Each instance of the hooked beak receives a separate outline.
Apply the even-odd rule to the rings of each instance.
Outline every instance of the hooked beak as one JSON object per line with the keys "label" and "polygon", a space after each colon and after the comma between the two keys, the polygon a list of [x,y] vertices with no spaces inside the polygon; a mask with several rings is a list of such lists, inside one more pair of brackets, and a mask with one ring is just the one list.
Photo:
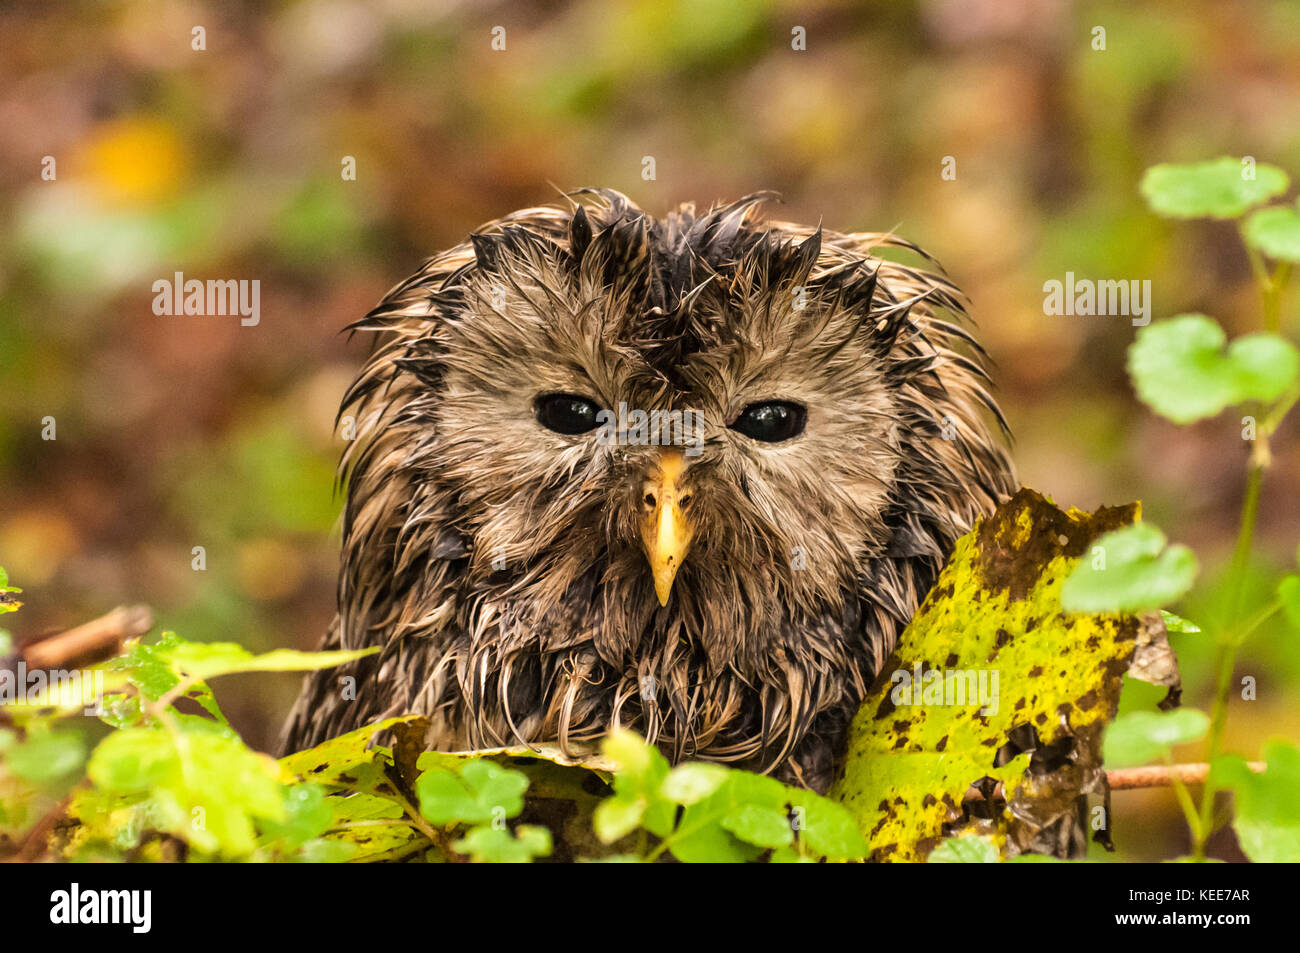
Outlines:
{"label": "hooked beak", "polygon": [[681,485],[685,464],[682,452],[675,450],[663,453],[658,472],[644,484],[642,499],[645,510],[641,525],[642,539],[653,577],[657,596],[661,605],[666,606],[674,579],[688,551],[694,529],[683,512],[691,505],[690,493],[683,494]]}

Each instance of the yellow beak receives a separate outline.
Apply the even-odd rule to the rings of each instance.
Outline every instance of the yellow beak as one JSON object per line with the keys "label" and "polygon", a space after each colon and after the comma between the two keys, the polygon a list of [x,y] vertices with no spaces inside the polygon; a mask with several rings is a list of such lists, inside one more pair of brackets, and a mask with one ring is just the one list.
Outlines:
{"label": "yellow beak", "polygon": [[685,468],[683,454],[679,451],[666,451],[663,455],[658,473],[644,484],[642,497],[646,512],[641,525],[643,543],[652,573],[659,603],[666,606],[674,579],[688,551],[693,534],[693,528],[686,518],[684,511],[690,504],[690,495],[681,493],[682,474]]}

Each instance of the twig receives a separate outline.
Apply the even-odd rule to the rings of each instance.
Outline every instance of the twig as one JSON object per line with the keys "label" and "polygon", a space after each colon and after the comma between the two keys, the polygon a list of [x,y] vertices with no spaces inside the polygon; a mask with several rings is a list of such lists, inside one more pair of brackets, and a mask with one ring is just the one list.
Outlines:
{"label": "twig", "polygon": [[[1132,768],[1112,770],[1107,772],[1108,784],[1112,790],[1121,790],[1170,786],[1176,777],[1182,784],[1197,784],[1204,783],[1209,775],[1210,765],[1204,762],[1167,765],[1155,765]],[[1266,766],[1264,762],[1249,762],[1248,767],[1255,773],[1263,772]]]}
{"label": "twig", "polygon": [[57,822],[65,815],[74,795],[70,792],[47,812],[28,833],[15,853],[8,861],[17,863],[34,861],[41,857],[47,849],[49,836]]}
{"label": "twig", "polygon": [[[1111,791],[1173,786],[1175,778],[1183,784],[1200,784],[1205,782],[1209,773],[1210,764],[1202,762],[1168,765],[1154,765],[1106,771],[1108,785]],[[988,799],[996,800],[1005,796],[1002,782],[998,782],[988,795],[976,786],[970,787],[963,798],[963,803],[978,802]],[[1265,762],[1249,762],[1248,766],[1254,773],[1262,773],[1266,767]]]}
{"label": "twig", "polygon": [[146,605],[119,607],[99,618],[52,637],[28,644],[21,649],[21,655],[29,669],[60,669],[76,667],[72,663],[103,660],[117,654],[125,640],[145,634],[153,625],[152,612]]}

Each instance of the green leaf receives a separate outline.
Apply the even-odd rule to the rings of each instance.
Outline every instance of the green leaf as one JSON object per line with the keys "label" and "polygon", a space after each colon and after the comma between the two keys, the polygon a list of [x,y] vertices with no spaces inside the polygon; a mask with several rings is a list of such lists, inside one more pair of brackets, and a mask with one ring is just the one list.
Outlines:
{"label": "green leaf", "polygon": [[796,813],[796,824],[809,853],[835,860],[853,860],[865,858],[869,852],[869,848],[849,810],[839,803],[807,791],[792,789],[792,800]]}
{"label": "green leaf", "polygon": [[194,835],[201,831],[203,819],[196,816],[195,807],[206,813],[207,831],[211,834],[210,843],[235,851],[242,850],[243,817],[279,822],[286,815],[279,768],[275,760],[264,754],[252,751],[239,738],[222,734],[187,732],[177,747],[182,774],[176,791],[190,800],[182,802],[189,808],[193,841],[201,846],[203,839]]}
{"label": "green leaf", "polygon": [[1112,768],[1143,764],[1167,756],[1173,746],[1197,741],[1204,737],[1209,728],[1210,721],[1207,715],[1196,709],[1181,708],[1165,712],[1136,711],[1118,717],[1106,729],[1103,748],[1105,763]]}
{"label": "green leaf", "polygon": [[[660,838],[666,837],[672,828],[677,805],[661,794],[661,788],[670,771],[668,762],[659,751],[632,732],[625,729],[610,732],[602,744],[602,753],[618,767],[612,784],[615,792],[625,803],[623,808],[610,810],[625,815],[632,810],[630,804],[640,802],[642,814],[638,823]],[[618,829],[611,816],[611,830]]]}
{"label": "green leaf", "polygon": [[268,840],[283,839],[294,845],[300,845],[317,838],[328,830],[335,821],[335,812],[325,795],[324,788],[314,784],[303,784],[283,787],[285,816],[283,821],[264,821],[261,826]]}
{"label": "green leaf", "polygon": [[80,732],[66,730],[42,730],[33,732],[23,742],[9,746],[7,754],[7,767],[13,774],[26,780],[38,783],[57,780],[71,774],[80,768],[86,757],[86,746]]}
{"label": "green leaf", "polygon": [[286,771],[300,779],[329,785],[356,786],[361,772],[365,771],[379,758],[383,758],[382,750],[371,747],[371,742],[375,735],[397,724],[414,720],[418,716],[404,716],[380,721],[324,742],[310,749],[285,756],[280,762]]}
{"label": "green leaf", "polygon": [[108,666],[112,670],[126,671],[131,681],[148,700],[157,700],[179,683],[179,678],[166,658],[167,650],[183,641],[174,632],[164,632],[155,644],[137,643],[124,655],[109,661]]}
{"label": "green leaf", "polygon": [[685,808],[677,825],[668,839],[669,849],[675,858],[684,863],[741,863],[757,859],[762,849],[740,840],[724,828],[721,822],[744,804],[736,797],[735,778],[741,774],[737,772],[728,781],[709,796]]}
{"label": "green leaf", "polygon": [[[0,566],[0,594],[20,593],[24,590],[20,588],[9,586],[9,578],[6,571]],[[18,607],[22,603],[12,603],[13,608],[6,611],[12,611]]]}
{"label": "green leaf", "polygon": [[792,843],[794,835],[788,815],[784,810],[749,804],[741,804],[727,813],[721,821],[722,827],[741,840],[760,847],[777,848],[786,846]]}
{"label": "green leaf", "polygon": [[366,793],[357,793],[344,796],[336,795],[326,798],[326,804],[332,808],[334,816],[329,833],[325,835],[329,841],[347,845],[354,861],[383,860],[394,854],[404,854],[416,842],[427,843],[406,817],[402,806],[390,798]]}
{"label": "green leaf", "polygon": [[999,850],[990,837],[969,835],[946,839],[933,850],[927,859],[927,863],[997,863],[1000,859]]}
{"label": "green leaf", "polygon": [[1061,590],[1061,603],[1066,612],[1128,612],[1153,609],[1176,601],[1189,591],[1198,571],[1196,556],[1186,546],[1176,545],[1165,549],[1166,539],[1161,531],[1149,524],[1139,523],[1107,534],[1095,541],[1068,577]]}
{"label": "green leaf", "polygon": [[406,815],[400,804],[387,797],[360,792],[352,794],[331,796],[326,802],[331,806],[334,816],[334,825],[382,819],[401,819]]}
{"label": "green leaf", "polygon": [[648,744],[633,732],[625,729],[617,729],[609,733],[602,745],[602,753],[617,766],[617,776],[627,782],[632,782],[638,787],[659,787],[669,771],[667,762],[654,746]]}
{"label": "green leaf", "polygon": [[163,656],[173,669],[184,672],[187,676],[205,681],[216,676],[241,672],[304,671],[332,667],[378,652],[378,647],[359,650],[311,652],[283,649],[279,649],[256,655],[236,643],[198,643],[182,641],[165,649]]}
{"label": "green leaf", "polygon": [[1215,760],[1211,770],[1211,778],[1216,785],[1234,790],[1236,804],[1234,824],[1240,846],[1248,858],[1255,862],[1300,862],[1300,799],[1295,795],[1300,789],[1300,748],[1291,742],[1278,740],[1268,743],[1262,751],[1267,770],[1256,775],[1239,757],[1227,756]]}
{"label": "green leaf", "polygon": [[621,795],[616,794],[600,802],[594,810],[592,819],[594,832],[603,843],[608,844],[616,842],[638,828],[645,813],[648,801],[644,797]]}
{"label": "green leaf", "polygon": [[1282,606],[1284,614],[1290,624],[1300,630],[1300,576],[1292,574],[1282,578],[1277,588],[1277,594]]}
{"label": "green leaf", "polygon": [[774,850],[770,856],[769,863],[775,864],[796,863],[818,863],[818,858],[802,854],[792,847],[782,847]]}
{"label": "green leaf", "polygon": [[[1101,509],[1095,514],[1060,509],[1029,488],[1022,488],[961,539],[852,721],[841,775],[832,786],[829,796],[848,810],[869,847],[871,860],[922,861],[947,836],[967,833],[992,834],[1006,856],[1059,849],[1061,831],[1078,824],[1077,798],[1101,779],[1101,730],[1114,715],[1124,680],[1145,626],[1139,617],[1124,614],[1074,615],[1062,612],[1061,587],[1096,539],[1133,521],[1137,505]],[[1002,784],[1007,808],[986,819],[962,819],[962,803],[972,786],[989,778]],[[1068,745],[1071,760],[1053,770],[1030,772],[1031,752],[1019,743],[1032,725],[1032,744],[1039,750]],[[809,833],[819,830],[810,812]],[[995,757],[1006,748],[1010,760]]]}
{"label": "green leaf", "polygon": [[661,785],[660,792],[664,797],[678,804],[687,805],[695,803],[711,794],[727,781],[729,773],[728,769],[722,765],[699,762],[694,762],[680,765],[672,769]]}
{"label": "green leaf", "polygon": [[357,846],[349,842],[328,838],[315,838],[303,844],[299,850],[296,859],[309,863],[340,863],[362,859],[362,855]]}
{"label": "green leaf", "polygon": [[1238,217],[1254,206],[1286,191],[1289,183],[1285,172],[1274,166],[1263,163],[1254,165],[1254,178],[1247,178],[1248,166],[1239,159],[1224,157],[1219,159],[1190,164],[1163,164],[1147,169],[1140,184],[1141,193],[1154,213],[1166,217],[1186,219],[1203,218],[1230,219]]}
{"label": "green leaf", "polygon": [[1180,425],[1215,416],[1227,407],[1253,401],[1270,402],[1284,394],[1300,376],[1300,352],[1288,341],[1272,333],[1256,333],[1237,338],[1224,353],[1225,333],[1215,321],[1201,314],[1186,314],[1140,328],[1128,354],[1128,371],[1140,398],[1156,412]]}
{"label": "green leaf", "polygon": [[1300,211],[1290,206],[1276,206],[1255,211],[1247,221],[1244,230],[1245,238],[1251,246],[1270,258],[1293,262],[1300,262]]}
{"label": "green leaf", "polygon": [[464,837],[451,844],[455,850],[469,855],[474,862],[518,863],[531,862],[535,857],[548,856],[552,850],[551,832],[546,828],[532,825],[520,825],[515,832],[483,825],[471,828]]}
{"label": "green leaf", "polygon": [[457,823],[483,823],[516,815],[523,808],[523,794],[528,786],[528,777],[521,772],[501,767],[487,758],[465,762],[459,773],[436,767],[423,772],[416,781],[416,792],[419,799],[421,812],[431,823],[442,825]]}
{"label": "green leaf", "polygon": [[1202,631],[1198,625],[1171,612],[1162,609],[1161,614],[1166,627],[1166,631],[1170,634],[1196,634]]}
{"label": "green leaf", "polygon": [[284,822],[286,811],[278,764],[267,756],[251,751],[232,732],[197,716],[175,728],[151,727],[126,728],[109,735],[93,750],[86,774],[105,794],[145,794],[152,828],[183,838],[200,851],[231,857],[247,856],[256,846],[254,820]]}

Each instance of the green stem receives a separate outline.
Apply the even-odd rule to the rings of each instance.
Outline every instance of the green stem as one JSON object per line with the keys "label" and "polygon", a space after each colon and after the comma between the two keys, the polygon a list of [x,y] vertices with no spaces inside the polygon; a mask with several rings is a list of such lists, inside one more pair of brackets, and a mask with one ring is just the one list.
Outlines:
{"label": "green stem", "polygon": [[[1176,772],[1171,772],[1171,782],[1192,834],[1194,844],[1202,844],[1208,837],[1204,823],[1198,815],[1196,807],[1187,787]],[[1167,753],[1165,757],[1166,764],[1172,767],[1173,763],[1172,753]]]}
{"label": "green stem", "polygon": [[1239,222],[1239,232],[1246,249],[1251,268],[1257,285],[1260,289],[1262,297],[1265,327],[1268,331],[1276,333],[1280,327],[1281,296],[1290,276],[1290,262],[1280,262],[1274,272],[1270,273],[1263,257],[1250,243],[1246,237],[1243,223]]}
{"label": "green stem", "polygon": [[[1263,468],[1259,463],[1253,463],[1249,471],[1238,536],[1231,563],[1227,585],[1227,617],[1222,621],[1216,660],[1216,685],[1212,708],[1206,760],[1212,764],[1221,752],[1237,648],[1240,643],[1238,617],[1240,613],[1258,509]],[[1213,813],[1216,787],[1208,778],[1202,790],[1199,823],[1194,830],[1194,856],[1199,860],[1204,860],[1206,843],[1212,830]],[[1258,438],[1267,441],[1267,435],[1261,434]]]}
{"label": "green stem", "polygon": [[1241,644],[1261,625],[1282,609],[1281,599],[1275,599],[1272,603],[1257,611],[1246,619],[1234,632],[1232,636],[1232,642],[1237,645]]}
{"label": "green stem", "polygon": [[1268,277],[1267,284],[1264,288],[1264,305],[1265,325],[1269,331],[1276,333],[1280,330],[1281,302],[1282,292],[1288,281],[1290,274],[1290,262],[1281,262],[1274,273]]}

